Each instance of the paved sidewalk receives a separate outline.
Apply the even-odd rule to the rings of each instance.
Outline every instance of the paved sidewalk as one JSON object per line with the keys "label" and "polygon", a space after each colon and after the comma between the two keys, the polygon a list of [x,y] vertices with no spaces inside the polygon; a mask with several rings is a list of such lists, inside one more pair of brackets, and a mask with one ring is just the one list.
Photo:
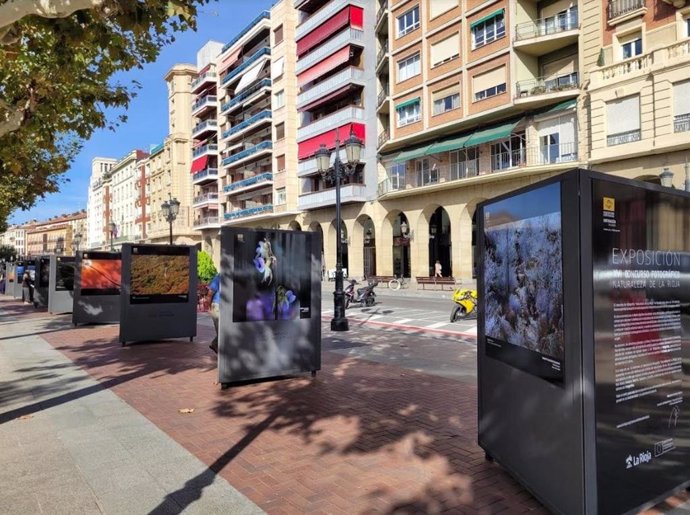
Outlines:
{"label": "paved sidewalk", "polygon": [[[182,340],[122,347],[117,342],[117,326],[70,327],[67,318],[32,312],[0,298],[0,309],[14,310],[15,322],[0,317],[0,465],[5,469],[5,442],[23,441],[27,455],[45,439],[68,448],[56,456],[65,463],[73,462],[86,500],[90,491],[97,510],[109,513],[126,508],[130,513],[213,512],[221,503],[223,513],[254,513],[258,508],[273,513],[546,513],[539,503],[499,466],[485,461],[483,452],[476,444],[476,381],[472,381],[474,346],[452,339],[358,326],[345,335],[323,330],[323,368],[316,378],[302,377],[253,383],[221,391],[216,382],[215,357],[207,347],[213,329],[201,316],[198,341],[192,343]],[[42,470],[36,458],[25,469],[37,485],[59,480],[61,465]],[[670,499],[654,513],[670,513],[688,499],[686,495]],[[84,472],[91,464],[101,470],[101,484]],[[98,454],[98,437],[108,442],[109,452]],[[18,504],[9,513],[37,512]],[[14,356],[27,341],[31,354]],[[137,466],[137,471],[117,474],[119,467]],[[44,434],[27,438],[32,424]],[[0,492],[0,513],[9,506]],[[30,491],[39,501],[45,487]],[[85,510],[56,509],[43,511],[72,513]],[[447,370],[449,363],[459,367],[460,374]],[[182,415],[180,408],[195,410]],[[71,433],[72,449],[66,442]]]}

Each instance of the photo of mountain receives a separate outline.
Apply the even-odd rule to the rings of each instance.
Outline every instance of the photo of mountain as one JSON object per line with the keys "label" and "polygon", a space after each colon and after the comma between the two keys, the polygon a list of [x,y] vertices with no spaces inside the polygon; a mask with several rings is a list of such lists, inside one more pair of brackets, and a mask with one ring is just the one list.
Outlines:
{"label": "photo of mountain", "polygon": [[133,254],[131,266],[131,295],[136,296],[167,295],[189,295],[189,255],[167,255]]}

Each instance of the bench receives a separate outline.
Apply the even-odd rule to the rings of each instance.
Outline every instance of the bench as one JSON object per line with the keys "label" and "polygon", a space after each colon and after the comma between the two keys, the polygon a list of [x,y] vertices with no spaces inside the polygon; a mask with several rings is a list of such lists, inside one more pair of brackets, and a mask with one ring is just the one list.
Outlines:
{"label": "bench", "polygon": [[384,287],[388,288],[388,283],[396,277],[394,276],[372,276],[368,278],[368,279],[372,281],[377,281],[379,287]]}
{"label": "bench", "polygon": [[422,289],[427,289],[427,285],[430,289],[441,290],[449,290],[451,291],[455,289],[455,279],[452,277],[437,277],[419,276],[415,278],[417,283]]}

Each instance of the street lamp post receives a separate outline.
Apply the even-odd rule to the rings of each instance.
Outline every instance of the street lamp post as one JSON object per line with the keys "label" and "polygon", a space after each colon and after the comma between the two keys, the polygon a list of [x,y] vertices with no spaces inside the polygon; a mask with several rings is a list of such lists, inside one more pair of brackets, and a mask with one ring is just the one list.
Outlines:
{"label": "street lamp post", "polygon": [[116,224],[115,223],[111,221],[108,225],[110,236],[110,251],[113,252],[114,250],[113,241],[114,233],[116,232],[117,228]]}
{"label": "street lamp post", "polygon": [[169,193],[169,199],[163,202],[161,206],[162,213],[164,218],[169,224],[169,242],[171,246],[173,243],[173,233],[172,226],[179,212],[180,202]]}
{"label": "street lamp post", "polygon": [[357,166],[360,162],[363,144],[351,131],[350,136],[345,142],[346,162],[342,162],[340,158],[340,142],[339,137],[336,133],[335,161],[331,169],[330,164],[330,153],[323,143],[316,153],[317,168],[324,179],[333,180],[335,184],[336,206],[336,267],[334,301],[334,317],[331,321],[331,331],[345,331],[349,330],[348,321],[345,315],[345,304],[343,286],[341,220],[340,187],[341,179],[354,174]]}

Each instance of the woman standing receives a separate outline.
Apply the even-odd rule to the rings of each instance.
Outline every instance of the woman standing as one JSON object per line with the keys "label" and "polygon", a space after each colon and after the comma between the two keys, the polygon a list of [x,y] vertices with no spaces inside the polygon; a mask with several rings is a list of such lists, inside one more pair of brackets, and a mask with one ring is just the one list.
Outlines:
{"label": "woman standing", "polygon": [[22,277],[22,298],[25,304],[32,304],[32,284],[30,275],[28,271],[25,271]]}

